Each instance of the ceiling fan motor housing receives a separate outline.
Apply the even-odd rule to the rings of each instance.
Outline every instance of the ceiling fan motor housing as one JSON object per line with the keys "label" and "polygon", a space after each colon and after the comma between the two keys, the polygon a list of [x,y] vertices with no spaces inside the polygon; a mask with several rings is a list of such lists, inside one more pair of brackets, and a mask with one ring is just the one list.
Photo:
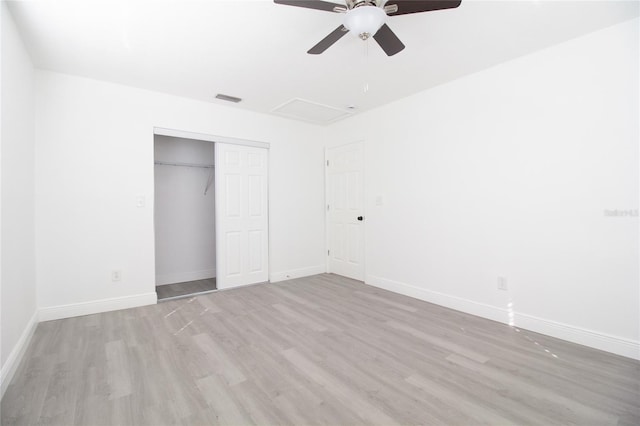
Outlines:
{"label": "ceiling fan motor housing", "polygon": [[350,10],[364,5],[379,6],[386,1],[383,0],[346,0],[347,8]]}
{"label": "ceiling fan motor housing", "polygon": [[385,22],[387,16],[384,10],[376,6],[374,2],[367,1],[365,0],[356,4],[346,12],[343,25],[352,32],[359,36],[363,41],[376,34]]}

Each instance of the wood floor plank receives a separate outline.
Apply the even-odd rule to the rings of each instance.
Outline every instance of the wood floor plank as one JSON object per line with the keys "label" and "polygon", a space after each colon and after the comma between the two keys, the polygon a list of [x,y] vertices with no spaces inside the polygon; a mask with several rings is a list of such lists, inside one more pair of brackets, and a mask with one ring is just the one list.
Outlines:
{"label": "wood floor plank", "polygon": [[[466,419],[462,420],[466,423],[505,425],[518,424],[478,402],[462,398],[453,390],[432,380],[430,380],[418,374],[407,377],[406,381],[427,394],[436,397],[439,403],[448,406],[450,412],[457,412],[464,413]],[[451,423],[458,423],[456,420]]]}
{"label": "wood floor plank", "polygon": [[107,363],[107,374],[110,391],[109,395],[109,399],[114,400],[131,394],[132,390],[131,378],[132,372],[129,366],[126,347],[125,343],[121,340],[109,342],[105,345]]}
{"label": "wood floor plank", "polygon": [[197,380],[197,385],[218,420],[219,424],[238,425],[252,424],[250,416],[247,415],[239,404],[234,400],[232,391],[226,380],[216,374]]}
{"label": "wood floor plank", "polygon": [[393,321],[388,321],[386,324],[397,330],[407,333],[414,337],[422,340],[431,345],[440,347],[448,351],[459,354],[480,363],[488,362],[489,358],[473,350],[440,338],[425,333],[410,326]]}
{"label": "wood floor plank", "polygon": [[380,410],[360,394],[356,392],[347,384],[337,379],[328,373],[298,352],[295,348],[283,351],[283,356],[296,368],[307,376],[313,381],[345,401],[349,401],[351,408],[359,417],[372,424],[397,424],[397,422],[385,413]]}
{"label": "wood floor plank", "polygon": [[365,292],[360,291],[356,291],[355,294],[366,298],[398,309],[403,310],[414,313],[418,311],[418,309],[407,304],[395,302],[386,298],[373,294],[369,294]]}
{"label": "wood floor plank", "polygon": [[309,425],[430,424],[633,425],[640,424],[640,362],[433,305],[328,273],[274,284],[258,285],[169,301],[145,307],[40,323],[0,406],[1,425],[111,425],[228,424]]}
{"label": "wood floor plank", "polygon": [[231,357],[227,354],[222,346],[214,341],[209,334],[201,334],[193,337],[193,340],[200,349],[207,354],[208,360],[211,363],[215,365],[214,369],[216,373],[225,378],[228,385],[232,385],[240,383],[247,379]]}
{"label": "wood floor plank", "polygon": [[566,412],[570,413],[578,419],[578,423],[583,424],[591,423],[601,425],[617,425],[618,417],[593,408],[582,402],[572,399],[573,395],[567,396],[548,388],[541,386],[537,386],[521,378],[516,374],[508,374],[502,371],[498,368],[494,368],[476,363],[464,357],[454,354],[446,358],[451,362],[457,365],[478,373],[487,379],[492,378],[510,389],[521,392],[532,397],[532,401],[539,403],[540,412],[555,413],[559,416]]}
{"label": "wood floor plank", "polygon": [[293,309],[288,307],[281,304],[275,304],[271,306],[285,316],[284,317],[288,318],[294,322],[297,322],[309,327],[313,330],[321,332],[327,330],[327,327],[322,324],[321,322],[313,320],[308,313],[306,315],[300,313]]}

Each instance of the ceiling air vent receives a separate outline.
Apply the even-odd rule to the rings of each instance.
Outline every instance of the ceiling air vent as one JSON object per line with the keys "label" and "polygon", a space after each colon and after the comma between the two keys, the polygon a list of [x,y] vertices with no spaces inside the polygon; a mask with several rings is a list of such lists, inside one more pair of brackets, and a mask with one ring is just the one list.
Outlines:
{"label": "ceiling air vent", "polygon": [[214,97],[217,99],[218,99],[235,103],[238,103],[242,101],[242,99],[240,98],[222,94],[218,94]]}

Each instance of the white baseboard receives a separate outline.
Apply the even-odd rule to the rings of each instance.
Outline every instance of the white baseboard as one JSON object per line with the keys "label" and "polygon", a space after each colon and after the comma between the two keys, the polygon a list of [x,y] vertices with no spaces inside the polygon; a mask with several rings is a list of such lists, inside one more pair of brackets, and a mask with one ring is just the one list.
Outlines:
{"label": "white baseboard", "polygon": [[270,274],[270,281],[272,283],[286,280],[298,278],[325,273],[326,271],[326,265],[318,265],[316,266],[308,267],[291,270],[287,271],[277,272]]}
{"label": "white baseboard", "polygon": [[370,285],[432,303],[449,308],[496,321],[503,323],[508,323],[509,313],[507,309],[501,308],[446,294],[424,289],[407,284],[375,276],[367,276],[365,282]]}
{"label": "white baseboard", "polygon": [[14,375],[19,365],[30,342],[38,323],[38,311],[36,310],[28,322],[23,332],[10,353],[0,372],[0,399],[2,398]]}
{"label": "white baseboard", "polygon": [[640,360],[640,342],[624,338],[590,330],[554,321],[544,319],[529,315],[516,312],[514,318],[517,327],[569,341],[575,343],[587,346],[630,358]]}
{"label": "white baseboard", "polygon": [[40,308],[39,313],[39,321],[47,321],[86,315],[149,305],[157,303],[157,295],[155,292],[147,293],[129,296],[91,301],[73,304],[63,305],[50,307]]}
{"label": "white baseboard", "polygon": [[170,274],[158,275],[156,277],[156,285],[167,285],[177,283],[200,280],[212,278],[216,277],[216,272],[215,268],[211,269],[204,270],[187,272]]}
{"label": "white baseboard", "polygon": [[[550,336],[630,358],[640,360],[640,342],[561,323],[521,313],[514,312],[513,321],[516,327]],[[367,276],[365,282],[370,285],[456,310],[492,320],[506,324],[509,324],[509,310],[442,293],[432,291],[407,284],[374,276]]]}

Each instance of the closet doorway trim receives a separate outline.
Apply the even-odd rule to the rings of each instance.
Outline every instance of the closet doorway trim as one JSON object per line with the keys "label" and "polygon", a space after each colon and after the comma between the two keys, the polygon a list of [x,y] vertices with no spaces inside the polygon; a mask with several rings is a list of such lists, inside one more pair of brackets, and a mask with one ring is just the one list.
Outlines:
{"label": "closet doorway trim", "polygon": [[198,133],[172,129],[158,127],[154,127],[154,135],[165,136],[188,139],[192,139],[204,141],[215,142],[261,148],[269,149],[270,144],[266,142],[254,141],[242,139]]}

